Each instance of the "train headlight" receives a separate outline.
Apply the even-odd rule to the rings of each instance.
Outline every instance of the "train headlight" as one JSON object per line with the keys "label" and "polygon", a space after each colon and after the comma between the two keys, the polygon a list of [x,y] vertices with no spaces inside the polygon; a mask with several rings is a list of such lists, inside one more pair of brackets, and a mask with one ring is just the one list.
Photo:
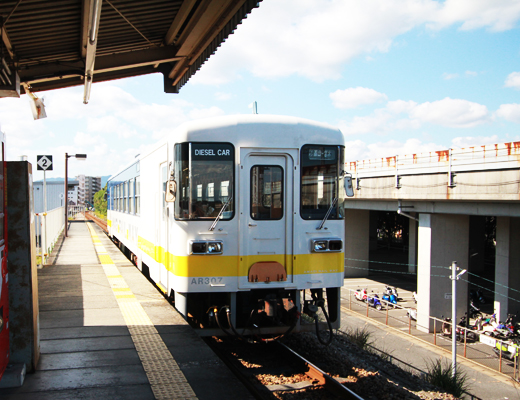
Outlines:
{"label": "train headlight", "polygon": [[210,254],[221,254],[222,252],[222,242],[208,242],[207,247],[207,253]]}
{"label": "train headlight", "polygon": [[222,254],[223,250],[223,245],[222,241],[211,241],[197,240],[193,240],[189,242],[189,248],[188,250],[189,254],[198,255],[211,255]]}
{"label": "train headlight", "polygon": [[319,253],[326,252],[342,252],[342,240],[338,238],[328,238],[326,239],[315,239],[311,240],[311,251]]}
{"label": "train headlight", "polygon": [[327,244],[328,242],[324,240],[317,240],[315,241],[313,246],[314,252],[320,252],[327,251]]}

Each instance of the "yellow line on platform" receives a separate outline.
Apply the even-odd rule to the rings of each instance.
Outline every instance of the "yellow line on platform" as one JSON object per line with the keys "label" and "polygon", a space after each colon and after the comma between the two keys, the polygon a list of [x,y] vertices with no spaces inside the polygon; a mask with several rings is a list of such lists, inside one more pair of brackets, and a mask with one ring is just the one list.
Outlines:
{"label": "yellow line on platform", "polygon": [[175,399],[184,399],[195,400],[197,397],[150,319],[141,305],[134,295],[98,237],[91,223],[87,223],[99,259],[124,318],[155,397],[158,400]]}

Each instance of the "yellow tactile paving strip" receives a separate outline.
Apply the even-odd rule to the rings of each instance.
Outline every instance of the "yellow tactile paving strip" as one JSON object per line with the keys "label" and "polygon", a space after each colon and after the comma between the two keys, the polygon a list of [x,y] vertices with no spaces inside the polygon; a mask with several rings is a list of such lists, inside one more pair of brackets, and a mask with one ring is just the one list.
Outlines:
{"label": "yellow tactile paving strip", "polygon": [[132,292],[104,247],[90,223],[87,223],[97,254],[117,301],[130,333],[155,397],[158,400],[175,399],[186,399],[193,400],[197,398],[182,372],[145,311]]}

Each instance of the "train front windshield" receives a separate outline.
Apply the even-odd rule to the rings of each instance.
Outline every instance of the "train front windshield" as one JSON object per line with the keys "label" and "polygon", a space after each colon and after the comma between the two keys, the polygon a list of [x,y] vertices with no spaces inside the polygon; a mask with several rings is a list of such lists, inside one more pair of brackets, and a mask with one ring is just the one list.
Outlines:
{"label": "train front windshield", "polygon": [[[178,183],[177,196],[175,203],[175,218],[182,220],[214,219],[221,213],[221,220],[227,220],[232,219],[234,214],[234,200],[229,201],[233,193],[234,181],[234,149],[232,145],[227,143],[183,143],[175,145],[175,178]],[[221,210],[227,204],[222,214]]]}
{"label": "train front windshield", "polygon": [[[343,214],[342,210],[344,198],[344,190],[340,190],[340,175],[343,171],[344,159],[342,146],[328,146],[304,145],[301,152],[302,158],[301,187],[301,216],[303,220],[315,219],[320,220],[324,218],[330,207],[331,211],[328,219],[343,219]],[[336,203],[332,206],[335,199]]]}

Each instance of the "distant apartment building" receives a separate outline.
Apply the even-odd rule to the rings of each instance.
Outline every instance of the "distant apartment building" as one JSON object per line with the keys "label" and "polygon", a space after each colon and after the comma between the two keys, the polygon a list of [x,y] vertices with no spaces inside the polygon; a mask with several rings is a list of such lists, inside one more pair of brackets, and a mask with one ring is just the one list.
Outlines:
{"label": "distant apartment building", "polygon": [[81,204],[79,198],[79,185],[76,185],[72,187],[71,188],[69,184],[67,196],[68,198],[68,204],[71,205],[77,205]]}
{"label": "distant apartment building", "polygon": [[78,198],[79,204],[84,204],[92,206],[94,205],[94,196],[101,188],[101,177],[95,177],[80,175],[75,178],[78,180],[79,184]]}

